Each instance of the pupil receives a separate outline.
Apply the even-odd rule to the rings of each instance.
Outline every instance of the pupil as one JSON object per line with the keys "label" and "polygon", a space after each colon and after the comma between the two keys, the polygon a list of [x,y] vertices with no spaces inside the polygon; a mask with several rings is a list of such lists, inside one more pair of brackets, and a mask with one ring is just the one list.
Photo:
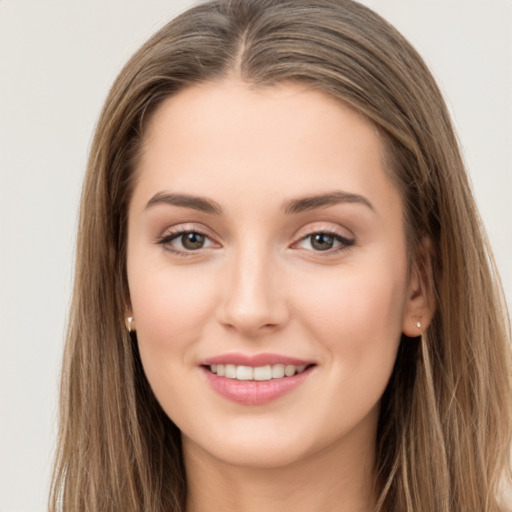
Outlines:
{"label": "pupil", "polygon": [[333,245],[334,241],[332,236],[325,234],[317,234],[313,235],[312,246],[316,249],[321,251],[331,249]]}
{"label": "pupil", "polygon": [[182,242],[183,246],[187,249],[198,249],[202,247],[204,243],[204,236],[198,233],[188,233],[182,236]]}

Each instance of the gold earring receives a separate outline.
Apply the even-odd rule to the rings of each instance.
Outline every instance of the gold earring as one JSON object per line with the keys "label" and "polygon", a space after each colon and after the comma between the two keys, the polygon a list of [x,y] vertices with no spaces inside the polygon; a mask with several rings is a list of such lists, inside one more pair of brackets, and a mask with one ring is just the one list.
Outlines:
{"label": "gold earring", "polygon": [[132,316],[128,316],[127,318],[126,316],[125,323],[126,327],[129,333],[133,332],[135,329],[133,323],[134,325],[135,318]]}

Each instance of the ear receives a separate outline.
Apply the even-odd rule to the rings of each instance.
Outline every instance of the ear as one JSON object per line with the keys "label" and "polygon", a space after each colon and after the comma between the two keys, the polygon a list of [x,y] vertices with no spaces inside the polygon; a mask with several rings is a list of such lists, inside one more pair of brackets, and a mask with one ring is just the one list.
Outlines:
{"label": "ear", "polygon": [[127,285],[125,285],[122,290],[123,295],[124,309],[124,320],[127,331],[130,333],[136,330],[135,320]]}
{"label": "ear", "polygon": [[136,324],[135,319],[132,312],[128,310],[125,314],[125,326],[129,333],[136,331]]}
{"label": "ear", "polygon": [[429,325],[432,319],[435,309],[432,263],[432,245],[430,239],[424,238],[419,245],[412,263],[410,273],[402,326],[402,333],[409,337],[416,337],[421,335]]}
{"label": "ear", "polygon": [[118,273],[118,292],[122,298],[123,306],[124,306],[123,311],[124,320],[126,328],[130,332],[135,329],[133,309],[131,303],[131,299],[128,286],[127,279],[124,278],[123,274],[120,270]]}
{"label": "ear", "polygon": [[124,318],[124,322],[125,326],[129,333],[135,330],[135,320],[130,300],[129,295],[125,294],[123,298],[124,307],[122,313]]}

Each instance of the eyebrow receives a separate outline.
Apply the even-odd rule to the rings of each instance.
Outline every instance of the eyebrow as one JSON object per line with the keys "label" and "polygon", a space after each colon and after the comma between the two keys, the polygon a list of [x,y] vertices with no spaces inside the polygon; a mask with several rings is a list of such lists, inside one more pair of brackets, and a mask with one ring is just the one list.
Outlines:
{"label": "eyebrow", "polygon": [[[286,214],[294,214],[344,203],[360,204],[369,208],[370,210],[375,211],[374,205],[362,195],[341,191],[332,192],[292,199],[284,203],[281,210]],[[177,193],[159,192],[152,197],[146,205],[146,210],[156,205],[164,204],[169,205],[193,209],[201,212],[218,215],[222,215],[222,208],[218,203],[208,198],[186,194]]]}
{"label": "eyebrow", "polygon": [[212,200],[207,198],[195,196],[187,194],[180,194],[163,192],[159,192],[152,197],[146,205],[146,209],[160,204],[164,204],[193,209],[201,212],[218,215],[222,214],[222,209],[219,204]]}
{"label": "eyebrow", "polygon": [[283,210],[285,214],[295,214],[307,211],[331,206],[342,203],[351,203],[364,205],[375,212],[375,208],[369,200],[362,195],[341,191],[332,192],[305,197],[289,200],[283,206]]}

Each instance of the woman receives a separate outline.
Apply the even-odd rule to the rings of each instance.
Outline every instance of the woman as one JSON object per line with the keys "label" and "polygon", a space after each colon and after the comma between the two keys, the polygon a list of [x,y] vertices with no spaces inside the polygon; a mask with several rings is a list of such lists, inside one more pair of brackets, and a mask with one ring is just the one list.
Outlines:
{"label": "woman", "polygon": [[52,510],[209,510],[480,511],[505,510],[498,497],[510,449],[510,355],[506,309],[445,105],[432,77],[419,56],[395,30],[371,11],[352,1],[242,0],[210,2],[188,11],[159,31],[127,64],[111,90],[96,131],[83,192],[74,295],[63,372],[61,433],[51,503]]}

